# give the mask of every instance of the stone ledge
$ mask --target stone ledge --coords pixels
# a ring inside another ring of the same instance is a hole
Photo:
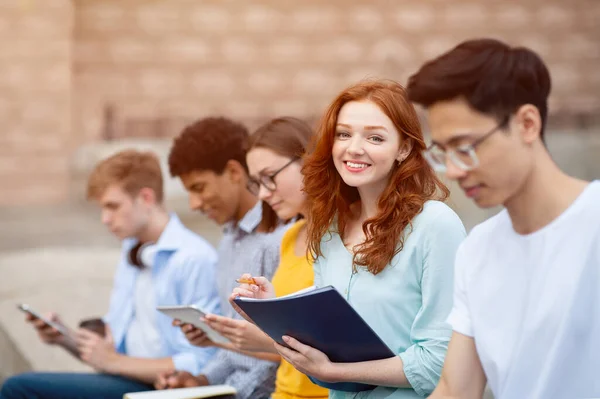
[[[26,359],[17,346],[5,330],[0,322],[0,353],[2,353],[2,357],[0,360],[0,386],[2,386],[3,381],[7,378],[13,375],[27,371],[32,369],[31,364]]]

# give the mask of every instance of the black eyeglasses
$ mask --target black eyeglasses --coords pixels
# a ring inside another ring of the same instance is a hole
[[[261,175],[258,180],[252,178],[248,179],[247,188],[253,195],[258,195],[261,185],[271,192],[276,190],[277,185],[274,179],[279,173],[298,159],[299,158],[295,157],[279,169],[273,173],[269,175]]]
[[[454,165],[464,171],[471,171],[479,165],[479,160],[475,151],[476,147],[488,138],[494,133],[506,127],[509,121],[509,117],[506,117],[495,127],[471,143],[454,148],[446,149],[436,143],[431,146],[423,153],[425,158],[435,171],[445,173],[447,168],[447,157],[451,160]]]

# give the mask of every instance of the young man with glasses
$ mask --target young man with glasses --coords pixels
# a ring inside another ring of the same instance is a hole
[[[547,115],[547,100],[551,87],[549,71],[537,54],[525,48],[514,48],[494,39],[468,40],[426,64],[409,79],[408,92],[411,100],[426,107],[433,141],[425,155],[433,167],[458,183],[468,196],[480,207],[505,206],[503,211],[473,229],[458,251],[456,259],[454,304],[449,320],[454,329],[440,383],[431,398],[480,398],[487,381],[496,398],[581,398],[600,397],[600,260],[600,182],[587,182],[568,176],[557,167],[544,145],[543,138]]]
[[[260,202],[256,195],[256,183],[249,180],[246,162],[248,131],[244,126],[229,119],[209,117],[198,121],[186,127],[174,141],[169,157],[169,166],[171,175],[180,179],[188,193],[190,208],[201,212],[218,224],[223,227],[223,236],[218,248],[219,259],[217,273],[218,290],[221,301],[221,311],[224,316],[239,319],[228,300],[231,293],[237,285],[236,280],[244,273],[271,278],[278,265],[280,242],[287,227],[280,222],[271,208]],[[222,345],[222,350],[195,376],[187,372],[165,373],[158,376],[155,386],[160,389],[222,384],[231,385],[237,389],[236,399],[267,398],[274,389],[275,372],[279,364],[279,357],[266,354],[249,354]],[[202,331],[186,324],[180,327],[192,344],[199,346],[220,346],[210,341]],[[273,187],[275,174],[265,177],[263,184]]]

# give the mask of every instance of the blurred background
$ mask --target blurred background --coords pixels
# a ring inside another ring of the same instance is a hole
[[[295,0],[234,1],[223,0],[0,0],[0,251],[0,378],[25,369],[78,370],[86,369],[63,352],[41,345],[15,305],[23,301],[40,311],[55,310],[73,327],[83,317],[100,316],[106,311],[120,244],[101,227],[98,211],[84,201],[85,179],[97,161],[126,147],[156,150],[165,165],[171,139],[191,120],[211,115],[223,115],[243,121],[251,129],[275,116],[292,115],[315,123],[328,103],[343,87],[366,77],[384,77],[404,82],[422,63],[468,38],[487,36],[530,47],[539,53],[549,65],[553,80],[547,143],[556,162],[571,174],[588,179],[600,178],[600,0]],[[188,212],[185,194],[177,181],[167,180],[167,204],[181,215],[186,224],[216,244],[220,231],[200,215]],[[498,210],[478,210],[455,189],[450,200],[468,229]]]

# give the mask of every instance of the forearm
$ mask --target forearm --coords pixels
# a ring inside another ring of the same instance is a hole
[[[481,399],[483,394],[484,389],[463,389],[459,391],[456,391],[452,389],[444,377],[442,377],[439,383],[429,399]]]
[[[430,397],[429,395],[429,399],[459,399],[460,397],[451,394],[443,378],[441,378],[439,383],[434,391]]]
[[[230,343],[225,344],[217,344],[216,346],[223,349],[238,353],[258,359],[263,360],[279,363],[281,359],[280,356],[271,343],[270,347],[273,348],[272,351],[249,351],[240,349],[236,347]],[[269,349],[267,346],[265,349]]]
[[[111,363],[108,372],[114,374],[151,384],[155,381],[156,377],[159,373],[171,371],[175,369],[175,368],[172,358],[168,357],[167,358],[151,359],[135,358],[119,354],[117,354],[115,358]]]
[[[332,375],[331,375],[333,382],[355,382],[379,386],[406,388],[411,387],[407,379],[403,369],[403,363],[399,355],[391,358],[379,360],[353,363],[333,363]]]

